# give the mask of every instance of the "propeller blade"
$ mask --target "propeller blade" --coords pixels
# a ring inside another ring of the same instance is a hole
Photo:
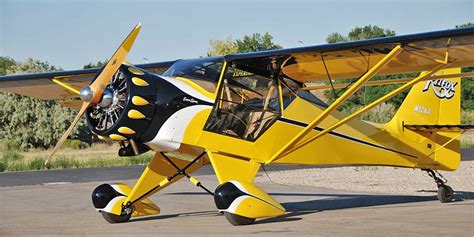
[[[109,83],[111,79],[115,73],[119,68],[124,61],[132,46],[141,28],[141,24],[139,22],[123,42],[110,59],[102,71],[97,77],[95,81],[90,85],[90,87],[94,94],[92,100],[91,100],[94,104],[99,102],[103,92],[105,88]]]
[[[96,79],[89,87],[92,92],[92,97],[89,101],[84,101],[79,112],[69,127],[59,140],[52,152],[46,160],[44,165],[47,165],[52,157],[57,151],[64,143],[79,121],[90,105],[94,105],[99,102],[106,87],[110,82],[113,76],[122,64],[129,52],[137,36],[141,29],[141,25],[139,22],[125,39],[110,59],[106,65],[97,77]]]
[[[79,121],[82,116],[86,111],[90,104],[90,102],[84,102],[79,112],[76,116],[73,121],[69,127],[66,131],[58,141],[53,150],[46,160],[45,163],[45,167],[49,162],[50,160],[57,151],[64,143]]]

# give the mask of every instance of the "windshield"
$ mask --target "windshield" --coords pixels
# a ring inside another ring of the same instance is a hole
[[[205,81],[217,82],[222,68],[223,62],[223,57],[211,57],[209,58],[180,60],[176,62],[161,75],[165,76],[180,77],[184,77],[190,79],[207,80]]]
[[[251,141],[255,141],[262,134],[275,122],[280,113],[280,105],[278,89],[278,81],[264,68],[251,68],[244,64],[237,62],[232,62],[232,65],[227,68],[225,74],[221,83],[219,95],[213,111],[207,122],[205,130],[214,132]]]

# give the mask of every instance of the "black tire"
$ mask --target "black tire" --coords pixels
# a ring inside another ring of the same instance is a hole
[[[131,213],[127,215],[117,215],[109,213],[102,211],[101,212],[101,213],[104,219],[108,222],[113,224],[114,223],[121,223],[128,222],[131,217]]]
[[[449,186],[447,185],[443,185],[438,188],[438,196],[437,194],[438,200],[442,203],[447,203],[452,201],[453,199],[454,193],[453,189]]]
[[[228,212],[224,212],[224,216],[225,216],[228,222],[235,226],[244,225],[249,225],[255,222],[255,218],[250,218],[234,214]]]

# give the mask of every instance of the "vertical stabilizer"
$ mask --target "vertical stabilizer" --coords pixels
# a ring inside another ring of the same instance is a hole
[[[426,155],[438,164],[444,169],[454,170],[458,167],[460,160],[460,130],[448,130],[440,128],[434,131],[423,130],[423,126],[436,125],[460,125],[461,81],[459,78],[439,79],[420,82],[414,85],[397,112],[391,121],[386,124],[386,129],[392,133],[396,133],[409,139],[422,143],[426,143]],[[461,68],[451,68],[439,71],[436,75],[443,75],[461,73]],[[420,129],[408,129],[407,125],[419,126]]]

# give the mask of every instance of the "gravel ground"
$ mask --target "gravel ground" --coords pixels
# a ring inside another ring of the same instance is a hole
[[[279,171],[268,171],[268,176],[264,173],[256,177],[256,182],[269,183],[275,183],[285,185],[300,185],[352,191],[410,195],[436,195],[437,189],[435,182],[427,173],[418,169],[370,166],[360,166],[356,167],[315,168]],[[474,161],[463,161],[458,169],[453,172],[439,172],[448,180],[448,184],[454,189],[457,198],[470,199],[474,199]]]

